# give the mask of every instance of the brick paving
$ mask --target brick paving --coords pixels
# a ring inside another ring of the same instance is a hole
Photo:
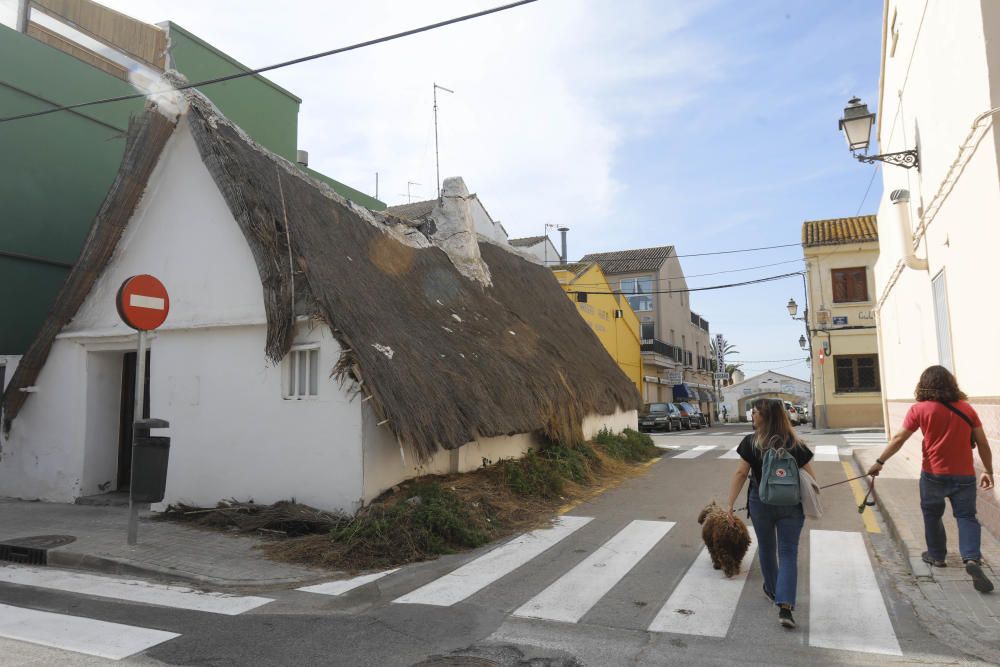
[[[85,506],[0,499],[0,542],[40,535],[69,535],[76,538],[73,542],[47,551],[50,565],[90,569],[119,574],[141,575],[188,582],[215,588],[281,588],[330,579],[333,572],[269,560],[256,547],[262,541],[254,537],[232,535],[180,525],[172,522],[153,520],[149,512],[143,512],[140,517],[138,545],[130,546],[126,543],[128,509],[123,507]]]
[[[879,511],[899,549],[909,560],[916,585],[923,597],[938,613],[938,617],[946,619],[962,634],[992,649],[1000,650],[1000,541],[984,527],[982,535],[984,570],[998,588],[993,594],[982,594],[975,591],[957,552],[958,541],[957,524],[948,509],[944,517],[949,549],[945,568],[933,568],[921,561],[921,553],[926,550],[919,499],[920,447],[907,446],[888,462],[876,483]],[[860,468],[866,471],[881,452],[881,448],[854,449],[853,455]]]

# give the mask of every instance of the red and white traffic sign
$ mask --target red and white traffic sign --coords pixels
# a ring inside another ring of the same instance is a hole
[[[142,331],[154,330],[164,323],[169,311],[169,299],[167,291],[163,284],[156,278],[147,274],[142,274],[125,279],[118,292],[116,303],[119,314],[123,321],[132,328]]]

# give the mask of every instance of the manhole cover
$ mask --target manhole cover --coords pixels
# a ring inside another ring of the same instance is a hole
[[[42,549],[50,549],[70,544],[76,540],[75,536],[65,535],[39,535],[12,539],[3,541],[1,544],[9,546],[24,547]]]
[[[497,667],[502,664],[496,661],[484,658],[467,656],[444,656],[442,657],[435,657],[415,664],[411,667]]]

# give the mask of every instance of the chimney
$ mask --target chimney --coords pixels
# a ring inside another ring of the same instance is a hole
[[[564,266],[567,262],[567,233],[570,228],[562,226],[557,228],[561,235],[561,254],[560,263]]]
[[[308,151],[299,149],[296,153],[296,163],[303,167],[308,167],[309,162],[309,158]]]

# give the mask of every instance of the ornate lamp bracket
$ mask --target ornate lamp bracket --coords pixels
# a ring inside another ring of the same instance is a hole
[[[860,162],[872,164],[879,161],[909,169],[915,167],[919,169],[918,152],[914,149],[904,151],[875,155],[854,155]]]

